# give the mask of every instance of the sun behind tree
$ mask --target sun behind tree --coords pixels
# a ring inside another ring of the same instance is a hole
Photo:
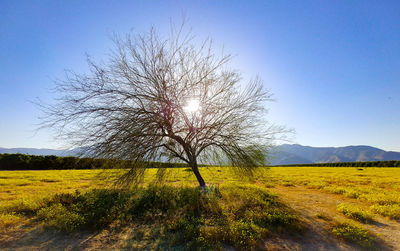
[[[184,110],[190,113],[192,113],[196,112],[201,109],[200,105],[198,100],[194,99],[190,99],[192,100],[189,100],[184,108]]]
[[[199,171],[198,163],[228,165],[251,174],[255,167],[265,165],[266,147],[272,144],[277,135],[281,134],[284,130],[269,124],[265,119],[265,101],[271,100],[271,94],[263,89],[262,81],[256,77],[246,85],[241,84],[241,76],[237,71],[228,69],[228,64],[231,59],[230,55],[215,56],[210,39],[199,45],[195,44],[190,34],[183,34],[183,26],[177,30],[173,28],[169,38],[163,39],[152,28],[148,34],[120,37],[116,36],[113,41],[115,46],[106,63],[97,63],[88,58],[90,69],[88,74],[67,73],[64,80],[56,81],[56,89],[59,95],[54,105],[40,104],[46,115],[43,120],[43,127],[55,128],[61,138],[84,150],[85,156],[132,160],[133,166],[119,179],[127,183],[138,182],[151,161],[178,161],[188,163],[202,188],[206,185]],[[158,174],[162,176],[165,170],[159,169]]]

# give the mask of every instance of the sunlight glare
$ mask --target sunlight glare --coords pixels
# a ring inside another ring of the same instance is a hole
[[[185,111],[192,113],[198,111],[200,108],[200,104],[198,100],[194,99],[190,100],[189,100],[187,104],[184,108]]]

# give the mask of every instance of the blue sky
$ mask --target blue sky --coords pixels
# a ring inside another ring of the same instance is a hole
[[[22,147],[51,148],[62,147],[62,142],[54,141],[50,131],[45,130],[34,133],[40,112],[30,101],[37,97],[50,102],[52,94],[49,90],[53,85],[53,79],[62,78],[64,69],[70,69],[82,73],[86,71],[85,52],[96,59],[106,59],[112,43],[109,38],[113,33],[146,32],[152,24],[162,32],[168,31],[170,19],[179,24],[184,14],[198,39],[213,37],[217,51],[223,46],[225,51],[236,55],[230,66],[241,71],[245,80],[258,75],[264,80],[265,87],[273,91],[276,102],[269,104],[271,121],[296,129],[292,143],[317,146],[371,145],[387,150],[400,151],[400,2],[396,1],[81,1],[4,1],[0,3],[0,147]]]

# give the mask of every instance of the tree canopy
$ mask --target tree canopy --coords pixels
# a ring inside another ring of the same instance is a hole
[[[58,95],[54,104],[40,104],[44,111],[43,126],[57,129],[58,136],[85,150],[85,155],[93,157],[127,159],[134,163],[133,167],[120,178],[123,182],[137,182],[150,161],[181,161],[189,164],[199,183],[203,187],[205,183],[199,171],[198,163],[230,165],[249,174],[258,166],[265,165],[266,148],[273,143],[275,138],[283,132],[283,128],[272,125],[266,119],[265,101],[271,101],[271,93],[263,88],[263,83],[258,76],[243,85],[240,72],[229,68],[232,55],[222,53],[216,54],[211,40],[207,39],[198,45],[190,33],[183,32],[183,27],[172,30],[168,37],[164,38],[152,28],[148,33],[122,36],[115,36],[113,40],[114,46],[106,62],[96,62],[88,57],[89,72],[84,74],[68,71],[65,78],[57,81],[55,90]],[[162,176],[165,169],[159,169],[158,174]]]

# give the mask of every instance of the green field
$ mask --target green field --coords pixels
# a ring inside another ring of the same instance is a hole
[[[32,248],[35,242],[26,245],[28,232],[46,236],[51,239],[66,238],[72,243],[83,238],[85,233],[96,231],[98,238],[108,239],[107,244],[100,241],[86,243],[83,248],[107,247],[114,249],[154,249],[175,248],[180,249],[203,248],[210,249],[232,247],[239,249],[259,248],[264,249],[280,246],[283,241],[290,247],[311,248],[314,240],[299,241],[297,235],[306,236],[308,232],[313,231],[324,236],[344,250],[355,248],[397,249],[400,241],[398,232],[400,216],[400,168],[282,167],[260,168],[252,178],[246,178],[223,167],[201,168],[203,176],[210,188],[208,194],[199,190],[194,175],[185,168],[168,169],[166,180],[161,184],[155,178],[156,169],[148,169],[141,187],[121,190],[113,188],[113,181],[120,171],[111,170],[0,171],[0,248]],[[66,247],[50,243],[48,248],[62,248]],[[393,230],[387,232],[382,224]]]

